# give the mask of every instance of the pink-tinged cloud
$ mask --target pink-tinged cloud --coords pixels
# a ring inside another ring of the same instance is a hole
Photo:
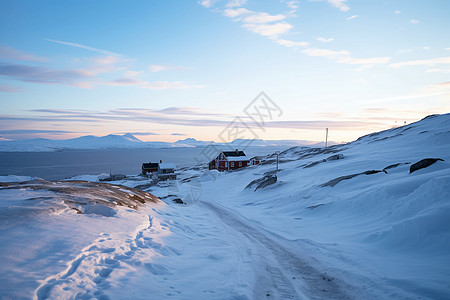
[[[24,91],[23,88],[18,87],[9,85],[0,85],[0,92],[15,93],[22,92]]]
[[[13,48],[8,46],[0,46],[0,59],[11,60],[27,61],[40,62],[44,62],[48,61],[48,58],[35,56],[35,55],[19,50]]]

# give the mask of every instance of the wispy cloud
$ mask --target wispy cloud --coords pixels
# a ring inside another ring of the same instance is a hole
[[[13,86],[12,85],[0,84],[0,92],[5,92],[12,93],[23,92],[23,89],[19,87]]]
[[[122,132],[119,134],[127,134],[127,133],[137,136],[148,136],[159,135],[158,133],[150,132]]]
[[[414,92],[398,96],[379,98],[366,101],[364,103],[368,104],[381,103],[399,103],[399,101],[407,101],[415,99],[426,99],[432,97],[440,96],[445,95],[449,95],[450,91],[450,82],[444,82],[442,83],[434,84],[423,87],[418,90]],[[407,103],[409,104],[409,102],[404,102]]]
[[[243,27],[250,31],[254,32],[263,36],[270,37],[274,39],[275,39],[280,35],[288,32],[293,26],[290,24],[286,22],[278,22],[280,23],[270,24],[245,24],[241,26]]]
[[[201,5],[207,8],[209,8],[213,5],[215,1],[213,0],[200,0],[202,1],[197,2]]]
[[[223,13],[226,17],[233,18],[235,18],[242,15],[247,14],[249,14],[253,12],[249,10],[244,8],[231,9],[229,8],[230,9],[225,9]]]
[[[395,12],[394,10],[394,14],[400,14],[402,12],[400,10],[396,10]]]
[[[11,60],[27,61],[40,62],[44,62],[48,61],[48,58],[36,56],[36,55],[25,52],[8,46],[0,46],[0,59]]]
[[[193,127],[226,127],[233,118],[219,118],[216,116],[210,116],[210,118],[200,118],[195,115],[191,115],[181,118],[177,114],[167,113],[170,111],[178,111],[178,108],[170,108],[167,110],[125,109],[114,110],[100,113],[96,112],[85,112],[65,114],[57,113],[49,115],[19,116],[4,115],[0,117],[0,122],[7,122],[12,126],[22,124],[23,121],[41,122],[64,123],[68,123],[76,120],[77,122],[100,123],[107,121],[122,122],[154,123],[175,125]],[[266,127],[271,128],[300,129],[321,130],[326,127],[332,127],[336,130],[356,130],[365,129],[369,126],[382,126],[382,123],[374,122],[370,120],[365,121],[345,120],[340,121],[332,120],[318,120],[316,121],[278,121],[266,122]],[[190,111],[196,109],[187,109]],[[251,124],[246,125],[253,126]]]
[[[282,20],[286,18],[286,16],[281,14],[273,15],[263,12],[258,12],[250,15],[244,18],[243,21],[245,23],[251,23],[258,24],[269,23],[278,21]]]
[[[450,93],[450,81],[445,81],[447,82],[443,82],[435,84],[429,85],[422,89],[422,91],[427,92],[432,92],[430,93],[437,92]]]
[[[185,68],[181,66],[162,65],[150,65],[149,68],[151,72],[158,72],[170,70],[182,70]]]
[[[226,7],[231,7],[229,8],[235,7],[239,7],[246,4],[247,2],[247,0],[233,0],[229,1],[226,5]]]
[[[435,58],[420,60],[415,60],[402,62],[391,64],[390,63],[390,67],[395,68],[399,68],[407,66],[432,66],[446,64],[450,64],[450,57],[441,57],[439,58]]]
[[[359,15],[353,15],[347,18],[346,19],[347,21],[355,19],[359,17]]]
[[[299,6],[298,5],[299,2],[297,1],[287,1],[285,2],[287,6],[287,7],[294,11],[298,9]]]
[[[14,130],[0,130],[0,134],[7,135],[29,134],[43,133],[48,134],[60,134],[73,133],[72,131],[56,130],[43,130],[23,129],[16,129]]]
[[[279,39],[275,41],[277,42],[276,43],[283,46],[288,47],[306,47],[310,44],[307,42],[299,42],[288,40],[283,39]]]
[[[39,83],[56,84],[54,83],[63,84],[72,84],[81,79],[85,79],[89,77],[85,72],[78,70],[56,70],[44,67],[33,66],[14,64],[8,64],[0,63],[0,76],[21,81]]]
[[[411,18],[410,23],[416,25],[414,24],[419,24],[420,22],[421,21],[416,19],[412,19]]]
[[[69,42],[56,40],[50,39],[44,39],[50,42],[56,43],[68,46],[79,48],[95,52],[105,55],[110,56],[121,56],[121,55],[110,51],[92,47],[76,43]]]
[[[122,69],[109,64],[107,58],[105,64],[96,64],[88,68],[82,69],[70,69],[64,70],[52,69],[47,67],[12,64],[6,64],[0,63],[0,76],[5,78],[12,79],[19,81],[46,84],[62,84],[76,86],[82,88],[93,88],[98,85],[111,86],[136,86],[142,88],[154,90],[173,89],[181,89],[200,88],[204,86],[197,84],[190,84],[177,81],[145,81],[130,77],[126,77],[109,80],[104,80],[95,76],[104,73],[110,73],[113,71]],[[4,91],[9,91],[6,87]]]
[[[445,69],[443,68],[433,68],[426,70],[426,72],[431,73],[450,73],[450,68]]]
[[[330,5],[339,9],[340,10],[345,12],[350,10],[350,7],[346,4],[347,0],[327,0],[327,1]]]
[[[371,66],[375,64],[384,64],[389,63],[390,57],[383,57],[361,58],[356,58],[352,57],[350,52],[346,50],[336,51],[328,49],[311,48],[308,48],[301,51],[309,56],[313,56],[324,57],[333,60],[339,63],[351,64]]]
[[[228,8],[223,11],[223,15],[227,17],[231,18],[235,21],[243,22],[241,26],[247,30],[258,34],[262,36],[267,37],[275,41],[279,40],[279,36],[289,32],[289,30],[293,28],[292,24],[284,21],[280,22],[288,17],[283,14],[270,14],[266,12],[258,12],[252,11],[242,7],[237,8]],[[284,43],[283,41],[278,44],[283,45],[290,45],[287,47],[292,47],[293,43]]]
[[[189,84],[177,81],[172,82],[166,81],[157,81],[155,82],[147,82],[141,87],[148,89],[156,90],[169,89],[186,89],[199,88],[203,88],[204,86],[203,85]]]
[[[325,43],[333,41],[335,39],[331,38],[318,37],[315,39],[321,42],[324,42]]]

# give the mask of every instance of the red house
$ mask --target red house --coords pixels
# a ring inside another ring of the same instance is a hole
[[[158,163],[154,163],[148,162],[150,163],[143,163],[142,166],[142,174],[146,175],[148,173],[153,173],[158,172],[159,165]]]
[[[234,151],[223,151],[212,161],[209,164],[210,169],[214,168],[220,171],[237,169],[248,166],[250,163],[250,159],[246,156],[244,152],[236,150]]]

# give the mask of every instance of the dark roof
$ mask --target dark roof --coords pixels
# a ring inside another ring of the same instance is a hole
[[[158,163],[143,163],[142,166],[142,168],[147,169],[156,168],[157,170],[158,166]]]
[[[244,152],[243,151],[239,151],[235,150],[237,151],[224,151],[223,153],[226,157],[231,156],[231,157],[246,156]]]

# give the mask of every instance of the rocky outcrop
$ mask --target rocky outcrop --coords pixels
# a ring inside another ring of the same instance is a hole
[[[304,168],[309,168],[317,165],[324,162],[335,160],[343,159],[344,157],[344,155],[342,154],[336,154],[329,157],[328,158],[313,162],[305,166]]]
[[[259,189],[261,189],[273,184],[277,182],[277,176],[275,175],[273,175],[268,177],[259,183],[257,187],[256,186],[255,191]]]
[[[266,187],[273,184],[277,182],[277,176],[273,174],[270,174],[254,180],[248,184],[245,188],[245,189],[249,189],[255,187],[256,185],[255,191],[262,188]]]
[[[410,169],[410,173],[412,173],[416,171],[427,167],[433,164],[438,161],[444,161],[443,159],[439,158],[425,158],[427,159],[423,159],[411,165]]]
[[[369,170],[364,172],[348,175],[339,177],[331,180],[319,186],[324,187],[328,186],[333,187],[339,183],[344,180],[348,180],[361,175],[370,175],[382,172],[384,171],[378,170]]]

